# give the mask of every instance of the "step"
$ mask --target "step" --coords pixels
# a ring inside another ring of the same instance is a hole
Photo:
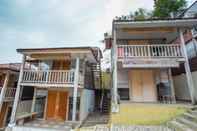
[[[189,120],[193,121],[197,123],[197,116],[194,115],[188,112],[186,113],[184,113],[183,117]]]
[[[196,116],[197,118],[197,110],[194,110],[190,111],[191,114]]]
[[[175,121],[171,121],[167,124],[169,128],[170,128],[175,131],[196,131],[186,126],[181,123],[174,120]]]
[[[193,129],[197,129],[197,123],[194,122],[190,120],[183,118],[179,118],[176,120],[183,124]]]

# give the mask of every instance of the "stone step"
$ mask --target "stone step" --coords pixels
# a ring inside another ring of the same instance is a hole
[[[169,128],[170,128],[174,131],[196,131],[192,129],[179,122],[174,120],[175,121],[171,121],[167,124]]]
[[[184,118],[197,123],[197,116],[194,115],[188,112],[186,114],[185,112],[183,116]]]
[[[194,110],[190,111],[191,114],[196,116],[197,118],[197,110]]]
[[[193,129],[197,129],[197,123],[194,122],[190,120],[183,118],[178,118],[177,121]]]

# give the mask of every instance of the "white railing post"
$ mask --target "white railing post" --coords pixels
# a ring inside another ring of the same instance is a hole
[[[187,82],[191,97],[192,103],[192,104],[196,104],[197,100],[196,102],[195,95],[195,91],[193,83],[192,75],[191,73],[189,61],[186,48],[185,42],[183,34],[183,32],[180,28],[179,32],[181,43],[182,49],[183,55],[184,53],[185,60],[184,64],[186,73]]]
[[[37,89],[38,88],[34,87],[34,93],[31,107],[31,113],[33,113],[35,108],[36,97],[37,93]]]
[[[77,94],[78,90],[79,76],[79,58],[76,58],[76,66],[74,76],[74,82],[73,97],[73,108],[72,117],[72,121],[75,121],[76,119],[77,104]]]
[[[10,73],[9,70],[6,74],[4,81],[4,82],[0,95],[0,111],[1,111],[4,99],[5,98],[6,90],[9,80]]]
[[[15,98],[13,106],[11,115],[10,122],[8,126],[11,127],[13,127],[16,123],[15,124],[16,120],[16,116],[17,108],[20,96],[20,94],[21,88],[20,90],[21,86],[20,85],[23,78],[23,73],[25,65],[26,57],[27,56],[23,55],[22,64],[21,65],[19,77],[16,91]]]

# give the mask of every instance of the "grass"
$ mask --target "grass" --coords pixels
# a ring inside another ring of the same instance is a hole
[[[183,107],[177,105],[173,105],[151,104],[121,104],[120,107],[120,112],[111,114],[111,118],[110,122],[113,124],[132,125],[159,125],[163,124],[177,116],[181,115],[187,111],[187,109]]]

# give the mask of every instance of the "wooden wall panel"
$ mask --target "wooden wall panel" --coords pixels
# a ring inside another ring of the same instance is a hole
[[[141,76],[143,83],[142,82],[143,90],[143,100],[147,102],[153,102],[157,101],[156,92],[156,86],[154,78],[153,70],[144,70],[141,72]]]
[[[132,101],[139,102],[143,101],[142,96],[143,95],[142,92],[143,91],[142,84],[141,75],[141,71],[139,70],[131,70],[130,73],[131,73],[130,75],[131,77],[130,82],[131,88],[130,86],[132,94],[131,97],[132,95]]]
[[[48,91],[48,95],[47,110],[47,119],[51,119],[54,118],[55,111],[56,105],[56,101],[57,91]]]
[[[8,103],[6,102],[4,102],[2,106],[2,109],[0,113],[0,128],[4,127],[4,120],[6,119],[5,116],[6,118],[6,113],[8,109]]]
[[[67,60],[68,61],[64,60],[56,60],[52,62],[54,63],[53,64],[52,69],[55,70],[69,70],[70,69],[71,61]]]

